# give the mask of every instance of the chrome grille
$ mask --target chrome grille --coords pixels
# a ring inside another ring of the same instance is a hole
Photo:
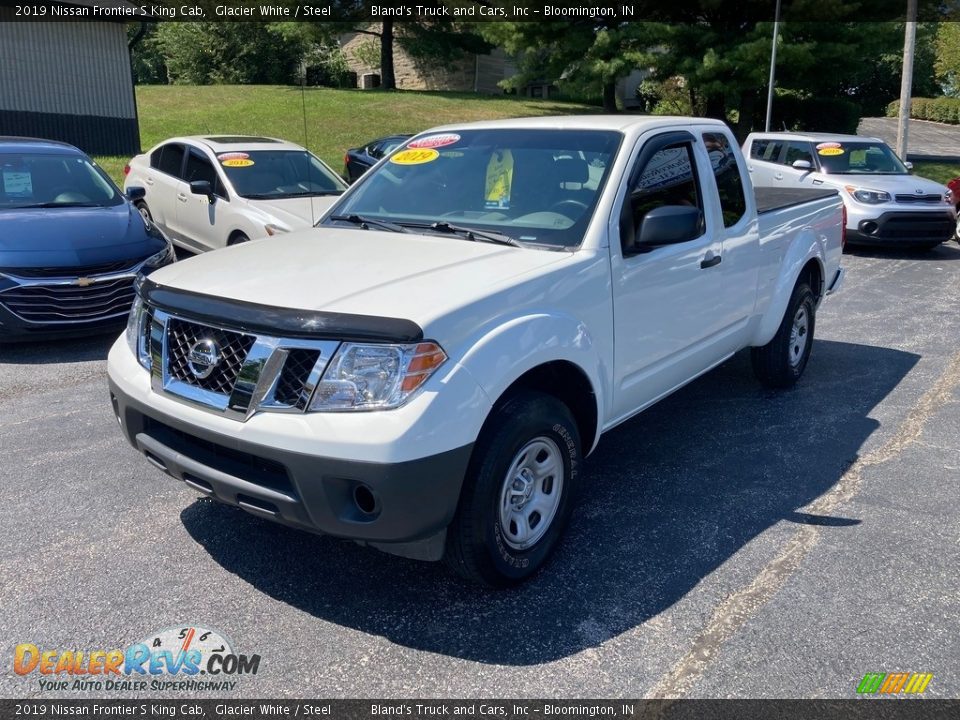
[[[944,202],[942,194],[924,194],[920,195],[900,194],[895,195],[896,202],[904,204],[926,203],[931,204],[940,203]]]
[[[208,391],[227,395],[232,393],[243,364],[256,338],[252,336],[173,318],[167,323],[168,361],[168,371],[173,378]],[[210,340],[219,348],[220,359],[209,376],[205,378],[198,377],[190,368],[190,353],[196,344]]]
[[[295,413],[305,412],[319,379],[340,343],[336,341],[256,335],[238,329],[214,326],[171,314],[158,308],[145,305],[145,336],[149,345],[150,366],[153,390],[243,422],[260,410]]]
[[[36,284],[17,286],[0,293],[0,302],[9,310],[24,320],[41,323],[93,321],[117,317],[129,311],[134,298],[133,276],[95,283],[84,287],[74,284]]]
[[[308,401],[308,379],[320,355],[319,351],[310,349],[294,349],[289,352],[279,377],[274,395],[275,404],[305,409]]]

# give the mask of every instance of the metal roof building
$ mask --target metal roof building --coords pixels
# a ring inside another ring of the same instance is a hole
[[[59,140],[75,145],[91,155],[133,155],[140,151],[139,130],[125,23],[98,20],[32,21],[16,17],[14,8],[0,6],[0,135],[21,135]],[[61,5],[84,6],[85,2],[70,2]]]

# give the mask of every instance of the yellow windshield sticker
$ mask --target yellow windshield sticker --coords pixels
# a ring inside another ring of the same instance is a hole
[[[487,167],[485,189],[485,207],[489,209],[509,209],[514,165],[512,153],[508,150],[501,150],[494,153],[491,157]]]
[[[818,154],[822,156],[834,156],[843,155],[844,151],[842,147],[825,147],[818,150]]]
[[[428,163],[433,161],[439,157],[439,151],[432,149],[406,149],[392,156],[390,160],[393,163],[401,165],[412,165]]]
[[[253,160],[241,158],[225,159],[221,161],[221,165],[225,167],[235,168],[248,167],[252,166],[255,164]]]

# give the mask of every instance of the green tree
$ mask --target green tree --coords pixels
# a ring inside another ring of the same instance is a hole
[[[297,67],[306,49],[302,43],[292,42],[275,24],[252,22],[168,22],[159,24],[156,34],[156,42],[165,59],[169,81],[178,84],[282,84],[293,82]]]
[[[960,96],[960,23],[954,22],[944,22],[939,24],[935,34],[935,61],[934,65],[936,76],[943,88],[945,94],[955,97]],[[914,95],[922,95],[915,92]]]

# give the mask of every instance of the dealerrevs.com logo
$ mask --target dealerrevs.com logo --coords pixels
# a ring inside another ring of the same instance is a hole
[[[124,649],[46,649],[31,643],[19,643],[14,650],[13,669],[19,676],[36,676],[41,691],[166,691],[176,690],[192,692],[235,690],[240,676],[257,674],[261,658],[258,654],[237,654],[231,643],[221,632],[194,624],[168,628],[152,634]]]

